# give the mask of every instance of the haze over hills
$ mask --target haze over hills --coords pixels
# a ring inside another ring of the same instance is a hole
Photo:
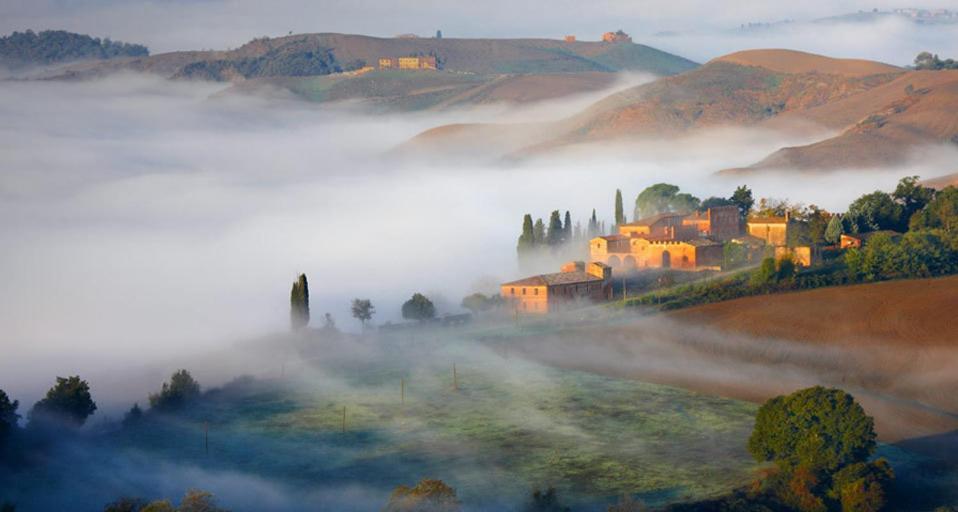
[[[783,149],[755,164],[735,171],[782,169],[823,169],[883,167],[903,163],[914,149],[927,145],[953,144],[958,140],[958,78],[958,71],[911,71],[882,63],[850,59],[836,59],[788,50],[751,50],[720,57],[694,70],[614,94],[572,117],[547,126],[535,126],[532,142],[524,146],[508,145],[499,148],[503,154],[536,155],[562,147],[595,142],[622,142],[678,136],[716,127],[759,127],[789,133],[828,133],[832,135],[808,146]],[[507,139],[502,131],[479,126],[458,126],[453,130],[437,129],[425,133],[413,140],[415,146],[448,140],[451,132],[461,142],[495,131],[499,139]],[[505,127],[517,140],[526,127]]]
[[[361,100],[375,107],[390,110],[416,110],[505,101],[521,103],[604,89],[616,80],[612,73],[623,71],[670,75],[695,68],[697,64],[684,58],[631,42],[567,41],[543,39],[492,39],[382,38],[359,35],[320,33],[256,39],[235,50],[176,52],[104,62],[86,62],[59,69],[42,77],[49,79],[85,79],[125,70],[157,74],[166,78],[233,82],[239,85],[231,92],[244,93],[279,92],[314,102],[334,102]],[[440,71],[424,73],[370,70],[363,67],[376,68],[380,58],[396,58],[416,55],[437,57]]]

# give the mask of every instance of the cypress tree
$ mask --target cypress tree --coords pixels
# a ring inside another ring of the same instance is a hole
[[[626,223],[624,212],[622,196],[621,190],[617,188],[615,198],[615,225],[621,225]]]
[[[534,235],[535,245],[542,245],[546,243],[546,231],[545,226],[541,218],[536,220],[533,231]]]
[[[564,226],[564,241],[570,241],[572,237],[572,226],[571,215],[568,209],[565,213]]]
[[[599,236],[599,228],[595,209],[593,209],[591,218],[589,219],[588,230],[588,235],[590,239]]]
[[[842,221],[839,215],[835,214],[830,219],[825,231],[825,240],[830,243],[835,244],[839,243],[844,230]]]
[[[547,235],[547,241],[548,245],[553,246],[560,244],[563,238],[564,229],[562,223],[559,211],[557,210],[551,213],[550,218]]]
[[[525,214],[523,219],[522,232],[518,239],[517,250],[520,255],[527,253],[533,249],[536,242],[533,221],[530,214]]]
[[[310,317],[309,310],[309,295],[307,279],[304,273],[298,277],[297,281],[293,283],[290,298],[290,303],[291,307],[290,314],[291,328],[294,330],[299,330],[305,327],[309,324]]]

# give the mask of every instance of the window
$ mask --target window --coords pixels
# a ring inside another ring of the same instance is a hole
[[[527,290],[526,288],[522,288],[522,294],[525,295],[526,295]]]
[[[514,286],[512,289],[511,287],[511,292],[510,292],[512,296],[516,295],[516,292]]]
[[[534,295],[538,295],[538,290],[539,292],[538,288],[535,288],[534,291]]]

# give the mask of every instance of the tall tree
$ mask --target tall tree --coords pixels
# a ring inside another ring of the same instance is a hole
[[[534,234],[535,244],[538,246],[544,245],[547,243],[546,234],[546,229],[541,217],[535,221],[533,232]]]
[[[600,232],[595,210],[593,208],[591,218],[589,219],[588,230],[588,235],[590,239],[599,236]]]
[[[844,231],[843,223],[841,217],[837,214],[833,214],[830,219],[825,231],[825,240],[832,244],[838,244]]]
[[[903,208],[902,217],[904,225],[917,212],[921,210],[934,199],[935,193],[935,189],[929,187],[925,187],[920,184],[919,176],[911,176],[900,179],[892,196]]]
[[[96,411],[97,407],[92,398],[88,383],[77,376],[72,376],[67,378],[57,377],[55,385],[49,389],[44,398],[37,402],[28,414],[31,424],[53,421],[65,423],[72,426],[79,427],[83,425],[88,417]]]
[[[293,283],[290,296],[290,303],[291,307],[290,314],[291,326],[293,330],[299,330],[306,327],[309,323],[310,318],[309,305],[309,294],[307,278],[305,274],[300,274],[297,280]]]
[[[564,231],[559,211],[556,210],[551,213],[546,237],[547,239],[547,244],[551,246],[556,246],[562,243]]]
[[[18,421],[20,416],[17,413],[19,402],[15,400],[11,401],[6,393],[0,389],[0,459],[1,461],[5,443],[18,427]]]
[[[938,228],[952,234],[958,233],[958,187],[948,186],[937,193],[924,209],[917,213],[911,221],[911,229]]]
[[[755,202],[751,190],[745,185],[741,185],[735,189],[730,199],[739,209],[740,214],[744,219],[748,216]]]
[[[902,219],[904,207],[896,202],[889,194],[879,191],[864,195],[852,202],[848,209],[847,216],[855,232],[860,233],[881,230],[888,230],[903,231],[907,226],[907,219],[903,224]]]
[[[517,248],[519,255],[527,254],[534,249],[536,243],[533,220],[530,214],[525,214],[523,219],[522,232],[518,239]]]
[[[679,192],[679,187],[665,183],[658,183],[646,188],[637,196],[633,213],[636,220],[658,214],[669,212],[690,212],[698,209],[701,201],[691,194]]]
[[[434,318],[436,315],[435,307],[431,300],[419,293],[415,293],[411,298],[403,304],[401,310],[403,318],[410,320],[424,321]]]
[[[615,221],[616,225],[621,225],[626,223],[621,190],[616,188],[615,201]]]
[[[565,213],[563,229],[564,239],[567,242],[571,240],[572,236],[572,224],[571,215],[568,209]]]
[[[374,307],[369,299],[359,299],[357,298],[353,300],[351,307],[352,316],[361,321],[363,329],[365,329],[367,321],[371,320],[375,312],[375,308]]]

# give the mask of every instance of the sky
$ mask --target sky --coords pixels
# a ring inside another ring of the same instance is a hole
[[[772,22],[788,19],[801,21],[865,10],[912,6],[906,3],[884,0],[851,0],[798,2],[679,0],[630,1],[626,0],[536,0],[519,2],[504,0],[471,1],[409,0],[378,1],[360,0],[191,0],[3,0],[0,4],[0,34],[16,30],[57,28],[148,45],[155,52],[192,49],[223,49],[237,47],[255,37],[314,32],[358,33],[386,37],[404,33],[432,35],[440,28],[445,37],[558,37],[574,33],[582,40],[596,39],[607,30],[624,29],[641,42],[702,61],[745,47],[785,46],[835,55],[879,58],[898,64],[907,63],[916,52],[954,37],[954,27],[948,30],[893,23],[859,30],[792,27],[777,33],[744,36],[726,32],[748,22]],[[919,7],[958,9],[957,0],[926,0]],[[958,36],[936,49],[943,53],[956,49]],[[680,36],[662,37],[661,32],[678,32]]]

